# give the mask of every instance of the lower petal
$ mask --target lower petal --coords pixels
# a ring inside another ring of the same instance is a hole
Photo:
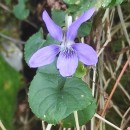
[[[86,65],[95,65],[97,63],[97,59],[98,60],[96,51],[90,46],[86,44],[82,43],[76,43],[72,45],[73,49],[77,51],[78,56],[79,60],[85,64]]]
[[[41,66],[49,64],[53,62],[56,56],[59,52],[59,46],[55,45],[49,45],[51,46],[47,46],[40,49],[35,53],[33,54],[29,61],[29,66],[34,68],[37,67],[41,67]]]
[[[67,53],[65,52],[61,52],[59,55],[57,62],[57,67],[59,70],[60,74],[64,77],[70,76],[74,74],[78,65],[78,58],[76,52]]]

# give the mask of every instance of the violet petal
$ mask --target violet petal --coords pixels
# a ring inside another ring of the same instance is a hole
[[[57,67],[59,70],[60,74],[64,77],[70,76],[73,75],[76,70],[76,69],[78,65],[78,58],[76,52],[69,52],[71,53],[65,52],[61,52],[59,55],[57,62]]]
[[[63,41],[62,40],[63,35],[62,30],[59,26],[54,23],[54,22],[50,17],[46,11],[43,11],[42,17],[44,22],[45,22],[47,28],[51,36],[55,39],[59,41]]]
[[[39,67],[49,64],[53,62],[56,56],[59,52],[59,46],[55,45],[49,45],[51,46],[47,46],[40,49],[32,55],[32,56],[29,61],[29,66],[33,68]]]
[[[95,12],[95,8],[90,8],[89,10],[84,13],[76,20],[71,24],[67,31],[66,36],[67,34],[66,39],[69,40],[74,40],[77,34],[78,29],[82,23],[90,19],[94,12]]]
[[[78,55],[79,60],[85,64],[86,65],[95,65],[97,63],[97,59],[98,60],[96,51],[90,46],[86,44],[82,43],[76,43],[72,45],[72,48],[76,50]]]

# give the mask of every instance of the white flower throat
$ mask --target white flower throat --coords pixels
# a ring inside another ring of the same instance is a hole
[[[67,52],[65,51],[69,52],[67,51],[73,51],[72,45],[74,42],[75,41],[70,41],[66,39],[66,33],[64,33],[63,38],[63,40],[60,46],[61,53],[62,52]]]
[[[74,41],[68,40],[66,38],[66,31],[72,23],[72,16],[70,16],[66,15],[65,20],[66,27],[64,31],[63,29],[63,39],[60,46],[60,51],[64,53],[66,54],[64,55],[70,55],[75,52],[73,48],[72,49],[72,44],[74,44]]]

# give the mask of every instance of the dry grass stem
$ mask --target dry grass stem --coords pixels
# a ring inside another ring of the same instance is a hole
[[[122,130],[120,128],[108,121],[102,117],[97,114],[93,115],[98,118],[104,122],[118,130]]]
[[[0,127],[2,130],[6,130],[6,129],[0,119]]]
[[[46,130],[51,130],[52,124],[48,124],[46,128]]]
[[[126,29],[126,26],[123,18],[123,14],[121,8],[120,4],[119,6],[118,4],[117,9],[118,13],[121,23],[124,33],[125,36],[127,41],[129,44],[130,46],[130,41],[128,33]]]
[[[116,81],[115,85],[114,85],[109,97],[105,106],[104,105],[104,109],[101,115],[102,117],[104,115],[108,106],[113,95],[120,80],[123,74],[127,67],[129,62],[130,62],[130,55],[126,62],[123,68]]]
[[[74,114],[75,122],[77,130],[80,130],[79,122],[78,118],[78,114],[77,111],[74,111]]]
[[[123,116],[122,119],[120,128],[124,128],[124,124],[126,121],[126,117],[127,115],[130,111],[130,107],[129,107]]]
[[[45,129],[45,124],[43,120],[42,123],[42,129],[45,130],[46,128]]]

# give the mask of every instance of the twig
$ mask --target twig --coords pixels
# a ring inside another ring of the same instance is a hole
[[[0,7],[9,12],[11,12],[11,11],[8,7],[1,3],[0,2]]]
[[[0,127],[2,130],[6,130],[6,129],[0,119]]]
[[[80,130],[78,118],[78,114],[77,111],[74,111],[74,115],[76,126],[77,130]]]
[[[93,115],[98,118],[111,126],[117,129],[118,130],[122,130],[120,128],[108,121],[102,117],[97,114]]]
[[[24,44],[25,42],[18,40],[17,40],[13,38],[8,36],[1,33],[0,32],[0,36],[15,43]]]
[[[4,4],[0,3],[0,7],[5,10],[9,12],[10,13],[12,13],[11,9],[10,9],[6,6]],[[38,29],[38,26],[34,23],[30,21],[27,19],[25,20],[23,20],[35,28]]]
[[[46,130],[51,130],[52,124],[48,124]]]
[[[30,21],[27,19],[25,20],[23,20],[35,28],[38,29],[38,26],[34,23]]]

